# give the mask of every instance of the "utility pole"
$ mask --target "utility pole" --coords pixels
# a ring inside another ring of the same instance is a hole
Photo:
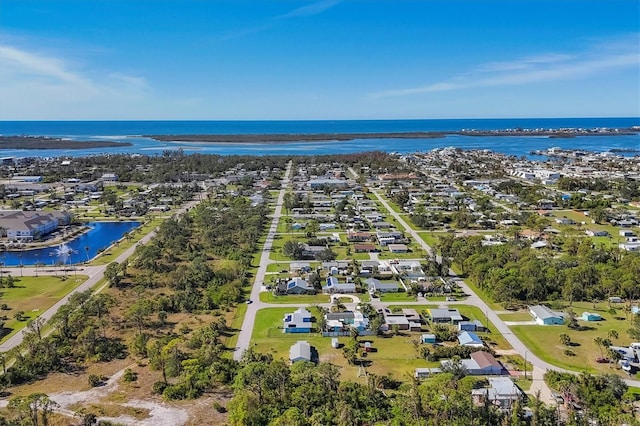
[[[525,381],[527,378],[527,352],[525,349],[524,364],[524,375]]]

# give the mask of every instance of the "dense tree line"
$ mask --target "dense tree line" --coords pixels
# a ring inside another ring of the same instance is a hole
[[[496,301],[519,301],[530,302],[561,298],[570,302],[582,300],[601,300],[613,296],[621,296],[632,300],[640,298],[640,255],[633,253],[629,253],[603,247],[595,247],[589,239],[569,238],[563,241],[564,254],[556,256],[551,252],[542,253],[529,248],[527,244],[521,244],[517,241],[498,246],[482,246],[480,237],[457,238],[447,235],[440,239],[439,248],[443,256],[450,259]]]
[[[443,373],[421,383],[413,379],[404,384],[385,376],[368,374],[366,380],[357,383],[347,380],[341,380],[339,368],[331,364],[300,362],[290,366],[282,360],[275,360],[269,355],[262,355],[249,351],[245,356],[234,382],[234,397],[228,406],[230,423],[234,425],[296,425],[301,426],[322,425],[351,426],[374,424],[382,424],[403,426],[492,425],[510,424],[525,425],[523,406],[518,401],[510,414],[502,412],[489,404],[474,406],[471,390],[484,384],[483,380],[472,377],[456,378],[452,373]],[[554,410],[546,407],[535,399],[532,403],[535,425],[554,425],[556,419]]]

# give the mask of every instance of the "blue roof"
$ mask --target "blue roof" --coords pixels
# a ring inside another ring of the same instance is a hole
[[[475,333],[471,332],[465,331],[458,336],[458,338],[460,345],[476,344],[480,345],[484,343],[482,341]]]

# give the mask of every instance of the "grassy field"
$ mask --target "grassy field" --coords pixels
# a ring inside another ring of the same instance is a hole
[[[380,298],[382,302],[397,302],[412,301],[416,301],[416,297],[409,295],[405,292],[396,292],[392,293],[381,293]]]
[[[499,314],[498,316],[504,321],[528,321],[532,320],[532,318],[531,314],[527,311],[518,311],[516,312],[504,314]]]
[[[311,295],[287,295],[279,296],[275,295],[270,291],[265,292],[260,292],[260,301],[267,303],[282,304],[300,304],[307,303],[311,304],[320,303],[329,303],[329,296],[325,294]]]
[[[6,303],[9,309],[0,312],[8,318],[4,327],[6,332],[1,341],[3,341],[23,328],[24,328],[28,320],[36,318],[63,297],[87,279],[89,277],[82,275],[70,276],[63,280],[62,277],[48,276],[15,278],[15,288],[2,288],[0,294],[0,303]],[[18,321],[13,317],[17,311],[24,311],[23,321]]]
[[[341,375],[344,380],[364,380],[364,377],[358,378],[358,366],[348,365],[344,357],[341,349],[335,349],[331,347],[331,338],[322,336],[317,333],[306,333],[286,334],[280,329],[284,315],[293,310],[290,308],[269,308],[258,311],[252,338],[255,349],[259,352],[271,353],[276,358],[288,359],[289,348],[298,340],[306,340],[318,351],[321,362],[329,362],[341,367]],[[383,375],[390,373],[397,379],[406,381],[409,375],[413,375],[414,368],[439,366],[439,363],[429,363],[416,357],[416,350],[411,342],[418,337],[420,333],[407,333],[401,336],[385,337],[364,336],[359,338],[359,342],[371,341],[375,352],[368,353],[364,359],[367,372]],[[340,336],[339,341],[344,344],[351,338]],[[316,314],[312,308],[311,313]]]
[[[441,235],[445,235],[448,233],[444,232],[437,232],[423,231],[419,231],[418,234],[426,244],[433,248],[436,246],[439,240],[439,236]]]
[[[621,308],[616,314],[609,313],[607,303],[597,304],[595,310],[592,303],[574,303],[573,308],[578,316],[585,311],[600,313],[604,321],[587,323],[579,320],[579,324],[588,328],[580,331],[569,329],[566,325],[556,326],[541,326],[537,325],[511,326],[512,331],[540,358],[554,365],[575,371],[604,372],[621,371],[606,364],[599,364],[594,360],[602,355],[599,348],[594,342],[594,338],[598,337],[605,338],[610,330],[614,330],[619,334],[619,339],[612,339],[613,345],[627,346],[631,341],[626,332],[630,324]],[[564,346],[559,339],[560,334],[567,334],[572,342],[572,346]],[[570,356],[564,353],[568,348],[576,355]]]

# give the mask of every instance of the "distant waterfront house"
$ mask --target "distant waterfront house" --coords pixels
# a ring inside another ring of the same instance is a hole
[[[311,361],[311,345],[306,341],[297,341],[290,349],[289,359],[291,363],[302,361]]]
[[[561,313],[553,311],[547,307],[543,305],[536,305],[529,308],[530,313],[533,317],[536,322],[541,325],[554,325],[552,324],[560,325],[564,324],[564,315]]]
[[[311,332],[312,324],[312,317],[310,312],[304,308],[300,308],[292,313],[285,314],[283,321],[283,328],[285,333],[307,333]]]
[[[1,224],[4,229],[9,240],[16,240],[24,242],[33,240],[55,231],[61,226],[67,225],[71,222],[72,216],[70,213],[62,211],[18,211],[0,210],[0,220]]]

